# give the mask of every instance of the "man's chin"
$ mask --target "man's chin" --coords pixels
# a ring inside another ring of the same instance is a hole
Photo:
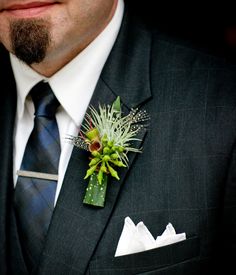
[[[37,64],[42,62],[45,58],[50,42],[50,34],[49,29],[47,25],[44,20],[32,20],[26,19],[28,20],[15,20],[10,23],[10,33],[13,53],[21,60],[28,65]]]
[[[29,56],[28,53],[22,53],[18,54],[14,52],[13,54],[21,61],[26,64],[26,65],[31,66],[37,65],[43,62],[45,58],[44,56],[43,58],[41,57],[39,58],[38,56],[36,57]]]

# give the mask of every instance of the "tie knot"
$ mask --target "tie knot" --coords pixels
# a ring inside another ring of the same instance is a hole
[[[35,116],[41,116],[51,118],[55,116],[56,111],[57,107],[58,109],[59,103],[52,90],[49,84],[45,82],[42,81],[38,83],[31,89],[30,94],[34,103],[35,109]]]

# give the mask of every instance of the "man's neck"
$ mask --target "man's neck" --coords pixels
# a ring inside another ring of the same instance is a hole
[[[41,62],[37,64],[35,63],[31,65],[31,68],[41,75],[42,75],[46,77],[50,77],[53,75],[67,64],[75,57],[87,47],[87,45],[83,45],[85,46],[78,47],[77,49],[71,49],[71,51],[67,52],[60,51],[60,53],[53,55],[55,56],[50,56],[50,58],[46,56],[44,60]]]
[[[115,3],[111,11],[110,15],[101,27],[101,28],[97,30],[97,32],[87,37],[82,41],[80,43],[76,43],[72,45],[70,45],[70,48],[63,49],[61,48],[56,51],[54,49],[54,51],[53,55],[50,51],[49,47],[48,52],[45,58],[42,62],[32,64],[31,67],[33,69],[40,74],[46,77],[50,77],[53,75],[67,64],[74,58],[79,54],[107,27],[114,15],[117,7],[117,3],[118,1],[113,2]]]

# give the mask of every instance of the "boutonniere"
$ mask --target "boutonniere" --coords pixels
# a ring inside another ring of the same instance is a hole
[[[119,180],[118,169],[127,167],[129,162],[128,155],[129,152],[141,152],[142,149],[133,147],[132,143],[136,140],[138,140],[137,135],[139,131],[146,127],[145,123],[149,120],[149,116],[145,110],[132,109],[128,115],[122,116],[121,106],[119,97],[118,96],[112,105],[105,106],[99,105],[99,109],[97,110],[92,106],[89,107],[89,111],[85,116],[85,122],[82,126],[79,135],[76,137],[70,137],[72,144],[81,149],[89,151],[90,153],[88,168],[84,178],[89,180],[83,203],[100,207],[104,207],[108,180],[109,177],[113,177]]]

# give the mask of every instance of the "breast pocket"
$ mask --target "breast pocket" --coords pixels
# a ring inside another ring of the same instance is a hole
[[[195,260],[197,256],[199,256],[199,237],[192,237],[180,242],[166,246],[150,250],[129,255],[122,256],[118,257],[111,255],[105,258],[98,258],[90,262],[89,268],[90,274],[103,275],[116,275],[135,274],[144,273],[150,271],[161,269],[167,266],[172,266],[177,264],[191,259]]]

